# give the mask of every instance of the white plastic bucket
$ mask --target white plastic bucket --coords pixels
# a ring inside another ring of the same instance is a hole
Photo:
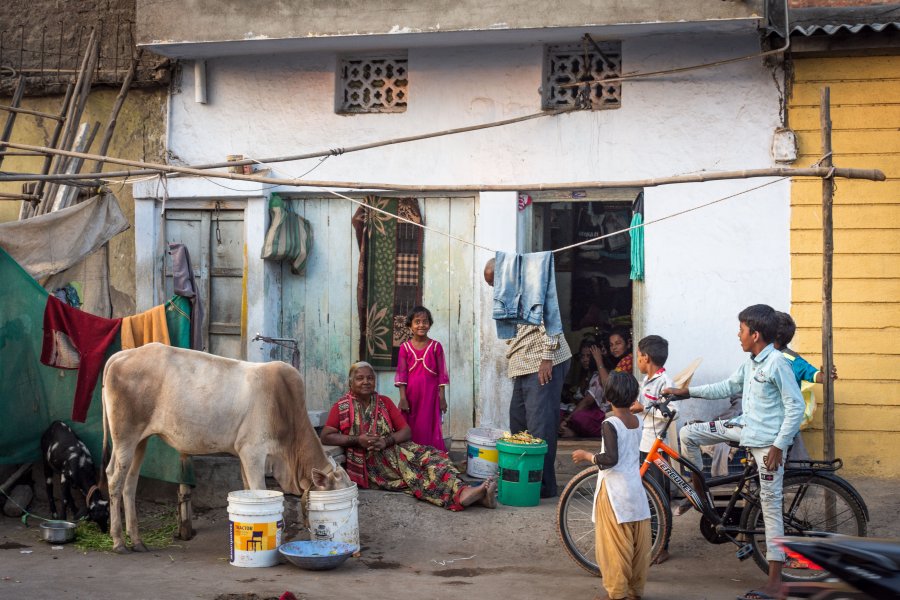
[[[307,513],[311,540],[342,542],[353,545],[358,551],[360,546],[359,541],[358,506],[358,488],[354,482],[350,487],[336,490],[320,491],[310,490],[308,494]]]
[[[484,428],[473,428],[468,430],[466,437],[467,447],[467,474],[472,477],[482,479],[496,475],[498,470],[498,452],[496,448],[496,441],[502,437],[504,432],[498,429]]]
[[[265,490],[242,490],[228,493],[228,510],[230,526],[229,544],[230,548],[230,564],[239,567],[264,567],[273,566],[278,563],[278,548],[281,544],[284,527],[283,512],[284,497],[282,492]]]

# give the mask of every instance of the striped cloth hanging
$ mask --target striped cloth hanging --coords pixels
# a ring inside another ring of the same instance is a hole
[[[266,260],[289,260],[291,272],[298,275],[303,272],[312,245],[312,231],[309,222],[292,211],[289,204],[276,194],[272,194],[269,203],[271,222],[266,234],[261,257]]]

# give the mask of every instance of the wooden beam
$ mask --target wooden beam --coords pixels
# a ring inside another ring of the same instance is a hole
[[[0,105],[0,111],[7,111],[5,112],[24,114],[56,120],[63,120],[60,116],[48,113],[12,106]]]

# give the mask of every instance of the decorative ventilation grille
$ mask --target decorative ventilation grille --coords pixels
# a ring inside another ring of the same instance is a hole
[[[598,42],[599,50],[590,42],[581,44],[547,46],[545,53],[543,96],[543,108],[552,109],[573,107],[597,109],[619,108],[621,104],[621,81],[607,84],[597,83],[588,86],[560,87],[566,84],[621,76],[621,42]]]
[[[338,111],[344,113],[369,113],[402,112],[406,110],[408,98],[408,62],[406,57],[357,57],[342,59],[340,67],[340,83],[341,87]]]

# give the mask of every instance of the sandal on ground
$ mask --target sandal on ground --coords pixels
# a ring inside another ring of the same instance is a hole
[[[777,598],[765,592],[758,590],[750,590],[743,595],[737,597],[737,600],[777,600]]]

